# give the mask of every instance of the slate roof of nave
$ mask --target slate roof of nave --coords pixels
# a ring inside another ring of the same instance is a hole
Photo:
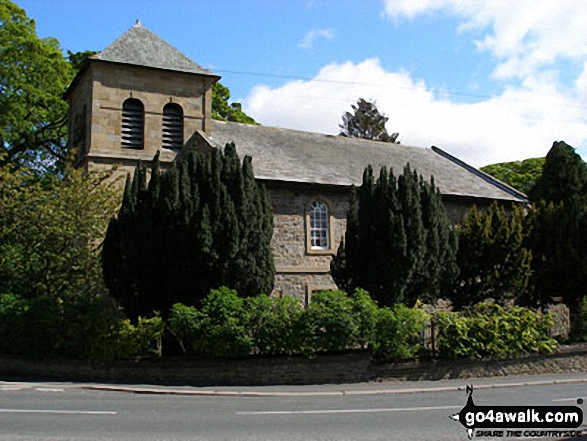
[[[411,168],[429,180],[430,176],[434,176],[435,184],[443,194],[449,195],[523,202],[527,201],[525,195],[488,175],[468,165],[437,148],[424,148],[322,134],[273,127],[242,124],[213,120],[212,125],[212,134],[211,139],[216,146],[221,147],[230,142],[234,142],[239,156],[248,155],[252,157],[255,176],[259,179],[267,180],[343,186],[361,185],[364,168],[371,164],[377,175],[382,166],[393,169],[396,176],[402,173],[405,165],[409,163]]]

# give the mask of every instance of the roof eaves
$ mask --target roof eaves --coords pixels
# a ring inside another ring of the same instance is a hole
[[[430,147],[434,152],[460,166],[469,172],[484,180],[485,181],[525,203],[529,202],[527,195],[490,175],[468,164],[445,151],[435,146]]]

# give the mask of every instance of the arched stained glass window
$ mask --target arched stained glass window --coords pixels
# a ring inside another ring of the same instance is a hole
[[[330,245],[329,242],[329,215],[327,206],[321,202],[315,202],[311,205],[309,214],[310,222],[310,241],[312,249],[323,250],[328,250]]]

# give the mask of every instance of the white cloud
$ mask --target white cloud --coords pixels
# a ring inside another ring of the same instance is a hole
[[[430,14],[441,11],[463,18],[459,29],[460,33],[473,30],[481,33],[482,37],[475,42],[479,50],[491,52],[499,61],[493,75],[498,79],[518,78],[526,78],[534,75],[542,69],[556,69],[556,63],[562,59],[584,60],[587,56],[587,25],[587,11],[584,0],[519,0],[513,1],[491,0],[384,0],[384,10],[386,15],[396,20],[403,18],[411,19],[422,14]]]
[[[245,100],[245,111],[262,124],[325,133],[338,134],[342,115],[360,97],[376,101],[379,110],[389,116],[388,132],[400,132],[399,140],[404,144],[426,147],[435,145],[476,166],[499,162],[544,156],[555,140],[563,140],[576,147],[587,146],[587,113],[581,106],[587,99],[587,73],[582,77],[583,101],[563,95],[550,83],[539,78],[528,79],[522,89],[509,88],[500,96],[475,104],[449,102],[450,95],[439,98],[434,92],[428,89],[423,81],[413,79],[408,72],[387,72],[382,68],[378,59],[369,59],[359,63],[330,64],[322,68],[312,81],[295,80],[275,88],[256,86]]]
[[[317,29],[308,31],[304,37],[297,46],[306,49],[311,49],[317,39],[322,38],[329,40],[332,40],[334,37],[334,31],[331,29]]]

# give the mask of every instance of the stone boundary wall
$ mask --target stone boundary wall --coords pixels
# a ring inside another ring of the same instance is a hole
[[[554,354],[535,354],[503,360],[490,359],[449,361],[440,360],[400,363],[380,363],[373,361],[367,353],[355,353],[321,356],[311,359],[299,357],[254,358],[241,360],[191,360],[186,358],[134,361],[120,361],[108,363],[92,363],[70,360],[35,361],[0,357],[0,378],[27,378],[92,382],[112,382],[207,386],[230,386],[348,383],[389,380],[432,380],[532,374],[587,372],[587,344],[562,348]]]

